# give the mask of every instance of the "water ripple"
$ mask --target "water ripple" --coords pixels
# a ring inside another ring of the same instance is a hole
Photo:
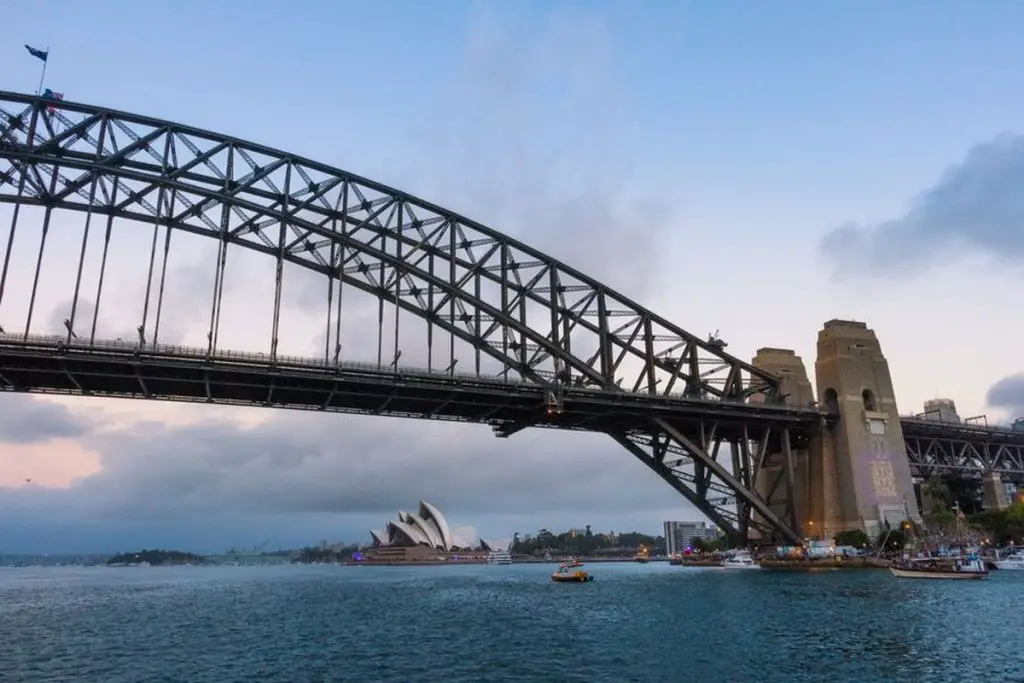
[[[599,580],[589,585],[558,585],[546,580],[549,567],[367,568],[315,567],[250,568],[42,569],[0,570],[0,680],[33,683],[70,681],[227,683],[249,681],[511,682],[542,681],[601,683],[708,680],[719,682],[798,683],[905,681],[925,682],[1024,681],[1024,614],[1019,607],[1024,577],[1004,572],[976,584],[898,581],[883,572],[833,573],[811,575],[690,570],[659,565],[595,565]]]

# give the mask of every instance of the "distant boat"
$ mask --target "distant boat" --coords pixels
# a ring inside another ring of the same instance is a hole
[[[998,570],[1011,570],[1024,571],[1024,550],[1018,550],[1002,559],[997,559],[995,565]]]
[[[733,556],[728,558],[723,562],[722,566],[727,569],[760,569],[760,566],[748,551],[737,551]]]
[[[633,556],[633,562],[646,563],[650,562],[650,550],[643,546],[640,546],[638,552]]]
[[[988,566],[975,552],[971,551],[964,555],[948,557],[934,557],[930,556],[914,558],[906,557],[889,567],[890,572],[897,578],[907,579],[912,578],[933,579],[975,580],[988,578],[989,573]],[[956,536],[960,539],[962,530],[961,525],[964,515],[957,502],[953,509],[956,514]],[[913,526],[909,525],[909,530],[916,546],[917,541]],[[884,540],[882,546],[886,546]]]
[[[574,583],[591,582],[595,578],[581,568],[584,564],[572,558],[561,564],[556,572],[551,575],[552,581],[559,582],[570,582]]]
[[[487,560],[487,564],[492,565],[508,565],[512,564],[512,558],[510,552],[505,549],[498,549],[496,550],[492,550],[488,553]]]

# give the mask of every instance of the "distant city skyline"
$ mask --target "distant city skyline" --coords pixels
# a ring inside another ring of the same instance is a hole
[[[411,192],[505,232],[598,278],[698,336],[718,329],[734,354],[747,360],[762,346],[794,348],[813,377],[816,332],[829,318],[860,319],[876,331],[891,369],[901,413],[921,412],[927,398],[953,398],[960,414],[1005,423],[1024,414],[1024,373],[1018,349],[1024,330],[1018,311],[1024,249],[1024,136],[1024,101],[1011,66],[1024,58],[1018,31],[1024,7],[1007,3],[986,8],[921,3],[824,5],[665,2],[642,12],[619,3],[450,3],[437,7],[402,1],[385,5],[311,0],[283,11],[275,1],[251,0],[239,31],[213,29],[240,21],[237,8],[196,2],[104,0],[76,7],[13,0],[0,89],[33,92],[42,66],[23,46],[49,47],[45,86],[79,101],[166,118],[302,154]],[[295,547],[324,538],[357,541],[410,498],[427,498],[486,538],[582,525],[657,533],[664,520],[701,518],[679,495],[605,436],[531,430],[500,441],[486,427],[206,406],[0,394],[0,552],[113,551],[156,545],[206,552],[263,542]],[[226,346],[248,348],[264,344],[273,270],[256,257],[232,261]],[[168,339],[201,346],[213,269],[211,246],[198,241],[175,266]],[[311,356],[323,351],[319,291],[301,287],[286,292],[286,353]],[[144,265],[145,234],[112,242],[108,331],[131,334],[137,322],[115,302]],[[0,304],[0,323],[23,316],[36,244],[19,231],[10,292]],[[66,264],[40,283],[35,320],[60,330],[69,290]],[[73,262],[84,217],[56,217],[50,251],[60,265]],[[384,51],[374,30],[337,36],[342,25],[386,26],[394,42]],[[354,360],[374,357],[373,344],[355,338],[346,351]],[[376,323],[376,306],[354,308],[348,324]],[[0,204],[0,250],[6,246],[12,207]]]

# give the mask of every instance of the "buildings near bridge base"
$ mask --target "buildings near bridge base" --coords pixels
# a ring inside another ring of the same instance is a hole
[[[692,545],[693,539],[698,538],[708,541],[714,541],[720,538],[722,533],[719,529],[703,521],[665,521],[663,525],[666,548],[666,555],[670,557],[681,554]]]

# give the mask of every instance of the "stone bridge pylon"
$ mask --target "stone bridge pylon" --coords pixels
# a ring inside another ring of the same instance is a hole
[[[889,367],[874,331],[859,321],[830,320],[819,330],[815,371],[818,402],[831,416],[819,434],[792,448],[792,464],[781,456],[770,456],[767,465],[758,472],[757,490],[777,510],[793,505],[798,525],[808,538],[830,538],[843,530],[862,529],[873,537],[889,524],[896,524],[906,519],[921,521]],[[780,377],[787,405],[814,406],[815,398],[803,360],[790,349],[761,348],[754,357],[753,364]],[[791,493],[776,484],[787,479],[782,471],[789,466],[792,472]]]

